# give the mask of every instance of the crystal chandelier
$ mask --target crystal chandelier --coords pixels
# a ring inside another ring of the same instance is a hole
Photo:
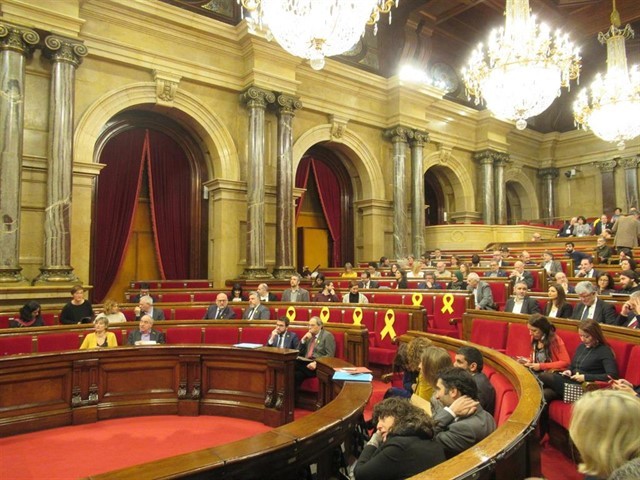
[[[607,45],[607,71],[605,75],[597,74],[591,86],[591,100],[586,89],[581,91],[574,105],[574,117],[577,123],[584,129],[590,128],[599,138],[609,142],[615,142],[620,150],[624,149],[626,142],[640,135],[640,72],[637,65],[628,70],[625,46],[625,39],[633,37],[634,33],[628,23],[624,29],[620,29],[620,18],[615,6],[614,0],[611,21],[612,25],[606,33],[599,33],[598,40],[602,43]]]
[[[237,0],[248,13],[246,19],[252,32],[263,32],[267,38],[273,37],[286,50],[293,55],[308,59],[313,69],[320,70],[325,66],[325,57],[341,54],[351,49],[364,33],[367,24],[377,25],[381,13],[389,13],[393,5],[397,6],[398,0]]]
[[[569,86],[570,80],[578,78],[580,69],[580,55],[566,36],[556,32],[552,37],[548,27],[544,24],[537,25],[535,16],[530,15],[529,0],[506,0],[505,27],[492,31],[489,37],[486,56],[481,43],[473,53],[467,68],[462,70],[462,74],[468,97],[474,96],[476,105],[483,101],[496,117],[515,122],[518,129],[523,130],[527,124],[526,119],[539,114],[546,110],[560,93],[560,88]]]

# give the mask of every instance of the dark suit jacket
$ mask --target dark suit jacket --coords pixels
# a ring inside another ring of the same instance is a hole
[[[573,311],[573,306],[565,302],[560,308],[556,314],[556,318],[566,318],[568,319],[572,317]],[[544,315],[548,316],[551,309],[552,304],[549,300],[546,305]]]
[[[152,308],[152,312],[151,316],[154,321],[158,321],[165,320],[165,316],[163,310],[159,308]],[[142,311],[140,315],[135,317],[135,320],[138,321],[140,320],[141,316],[145,315]]]
[[[266,320],[270,319],[270,310],[266,307],[261,304],[256,307],[256,311],[253,316],[252,320]],[[250,307],[244,311],[242,319],[248,319],[250,315],[252,308]]]
[[[318,334],[316,342],[313,352],[313,358],[330,357],[335,357],[336,347],[335,339],[332,333],[323,328]],[[300,356],[305,357],[309,343],[308,341],[304,343],[300,342],[299,348]]]
[[[524,302],[520,314],[527,314],[540,313],[540,309],[539,305],[537,301],[527,296],[524,298]],[[514,307],[515,301],[513,297],[512,297],[507,300],[505,307],[505,312],[512,312]]]
[[[502,270],[499,270],[496,272],[491,271],[485,272],[486,273],[482,276],[489,277],[506,277],[508,276],[506,272]]]
[[[493,415],[495,408],[495,398],[496,394],[494,388],[485,374],[481,372],[473,374],[473,378],[478,388],[478,398],[481,405],[489,414]]]
[[[299,302],[310,302],[310,298],[309,293],[307,290],[300,288],[298,292],[298,297],[296,301]],[[285,289],[282,295],[282,302],[291,302],[291,289]]]
[[[369,289],[379,288],[379,283],[378,281],[370,280],[369,283]],[[360,281],[358,284],[359,288],[368,288],[364,286],[365,284],[365,282]]]
[[[511,277],[510,280],[511,284],[514,285],[519,281],[524,281],[529,289],[533,288],[534,281],[533,277],[531,273],[525,270],[522,274],[521,276],[515,277]]]
[[[272,302],[277,301],[277,298],[275,294],[271,292],[268,293],[268,298],[267,300],[261,299],[262,302],[267,301]]]
[[[600,299],[596,299],[596,304],[593,319],[599,323],[603,323],[611,325],[618,325],[618,316],[616,313],[615,307],[611,304],[606,303]],[[582,303],[578,303],[574,309],[572,319],[580,320],[586,306]]]
[[[208,309],[203,319],[218,319],[218,309],[217,305],[211,305]],[[235,319],[236,317],[235,311],[231,307],[227,305],[223,310],[222,308],[222,314],[221,319]]]
[[[294,349],[298,349],[300,342],[298,337],[296,333],[291,331],[287,330],[284,335],[284,342],[282,348]],[[271,333],[267,340],[267,346],[278,346],[280,340],[280,336],[276,336],[273,343],[274,344],[270,343]]]
[[[450,458],[471,447],[495,431],[496,427],[494,418],[479,405],[477,411],[472,415],[465,417],[461,417],[454,421],[454,417],[445,409],[441,408],[434,414],[433,418],[435,422],[436,441],[443,445],[447,458]]]
[[[150,333],[150,340],[155,341],[159,344],[163,344],[166,343],[165,334],[161,332],[152,329]],[[135,345],[135,342],[141,340],[141,332],[138,330],[134,330],[129,333],[127,340],[127,345]]]
[[[622,316],[624,315],[620,314],[618,316],[618,321],[617,325],[625,327],[628,327],[632,320],[637,316],[638,318],[638,323],[632,328],[639,329],[640,327],[640,315],[635,315],[631,314],[627,316]]]

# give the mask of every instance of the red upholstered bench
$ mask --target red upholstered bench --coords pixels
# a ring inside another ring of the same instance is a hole
[[[9,318],[14,318],[18,315],[16,314],[1,314],[0,317],[0,329],[10,328],[9,327]]]
[[[196,302],[215,302],[216,298],[217,298],[218,292],[194,292],[193,297],[193,301]]]
[[[205,344],[215,344],[232,345],[240,342],[240,335],[239,328],[235,327],[208,327],[205,328],[204,341]]]
[[[182,308],[178,308],[172,309],[171,315],[171,319],[176,320],[198,320],[203,319],[208,307],[184,307]]]
[[[0,337],[0,355],[32,354],[33,349],[32,345],[33,341],[31,335],[16,335],[18,336]]]
[[[37,338],[37,348],[40,353],[45,352],[71,350],[75,350],[79,348],[84,337],[84,334],[80,334],[73,332],[67,333],[40,335]]]
[[[496,392],[494,418],[498,427],[504,423],[510,416],[518,405],[518,396],[514,389],[513,385],[501,373],[496,372],[490,377],[490,381]]]
[[[166,331],[166,340],[167,344],[201,344],[203,335],[202,332],[202,328],[198,327],[187,327],[183,328],[168,328]]]
[[[59,314],[47,313],[46,312],[41,314],[45,325],[48,326],[58,325],[59,323]]]
[[[509,324],[505,322],[494,321],[481,319],[473,319],[471,337],[471,342],[498,350],[504,352],[505,350]]]
[[[273,328],[265,327],[252,327],[250,328],[241,328],[240,337],[240,341],[244,343],[254,343],[266,345],[271,332],[273,331]]]
[[[428,317],[428,332],[448,336],[455,338],[461,338],[461,329],[462,325],[461,320],[463,314],[466,310],[467,296],[453,295],[452,299],[447,298],[447,293],[443,293],[434,296],[433,315]]]
[[[508,333],[506,344],[506,355],[513,357],[521,356],[529,358],[532,350],[531,339],[527,325],[516,323],[510,323]]]
[[[192,295],[187,292],[177,292],[173,293],[161,293],[157,295],[158,298],[158,302],[167,303],[173,303],[192,302]]]
[[[408,331],[409,323],[408,313],[404,312],[397,312],[391,309],[384,313],[380,312],[375,318],[375,323],[374,336],[370,336],[369,355],[369,363],[381,366],[383,371],[389,371],[395,357],[397,350],[397,346],[394,342],[396,337],[402,335]],[[395,317],[393,328],[395,335],[391,332],[385,330],[387,323],[387,316],[391,321],[391,314]],[[382,332],[385,332],[383,339]]]

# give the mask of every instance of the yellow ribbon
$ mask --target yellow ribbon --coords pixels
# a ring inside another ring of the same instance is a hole
[[[454,296],[449,293],[444,295],[443,300],[443,306],[441,309],[442,314],[443,313],[447,312],[445,313],[453,314],[454,312],[453,308],[452,308],[454,300]]]
[[[353,324],[359,326],[361,325],[361,322],[363,317],[363,313],[362,308],[358,307],[354,309],[352,319],[353,317]]]
[[[286,314],[287,317],[290,322],[294,321],[296,317],[296,312],[295,307],[291,306],[289,307],[288,308]]]
[[[423,299],[423,295],[420,293],[414,293],[412,297],[412,301],[414,306],[421,306],[422,304]]]
[[[324,324],[330,320],[330,312],[329,308],[325,306],[325,307],[322,308],[320,313],[320,317]]]
[[[380,332],[382,341],[385,338],[388,333],[393,340],[397,336],[393,326],[395,322],[395,315],[394,310],[388,309],[385,315],[385,325],[384,329]]]

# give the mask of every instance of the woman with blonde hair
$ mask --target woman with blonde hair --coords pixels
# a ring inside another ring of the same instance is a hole
[[[80,348],[81,349],[88,349],[106,347],[117,347],[118,345],[115,334],[107,331],[109,326],[109,321],[107,317],[101,317],[95,319],[94,326],[94,332],[87,334]]]
[[[422,408],[430,414],[432,413],[431,400],[436,389],[437,375],[439,371],[453,365],[451,357],[447,351],[443,347],[430,346],[421,354],[420,370],[416,392],[411,398],[412,403]]]
[[[107,318],[110,324],[117,323],[123,323],[127,321],[124,315],[119,309],[119,304],[115,300],[111,299],[105,299],[103,307],[103,313],[99,314],[96,318]]]
[[[599,390],[584,394],[574,405],[569,433],[581,456],[582,461],[579,465],[579,472],[601,479],[616,478],[615,471],[627,469],[630,464],[637,464],[640,460],[640,400],[622,392],[611,390]]]

